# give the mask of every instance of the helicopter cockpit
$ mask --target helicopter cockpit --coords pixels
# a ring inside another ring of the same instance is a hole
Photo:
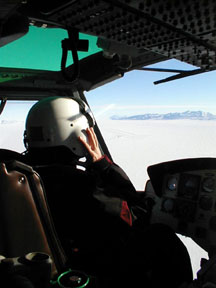
[[[35,102],[51,96],[78,98],[90,106],[85,94],[103,86],[117,81],[138,70],[142,73],[174,73],[174,75],[153,82],[157,87],[164,83],[210,72],[216,70],[216,3],[212,0],[194,1],[186,0],[139,0],[135,1],[125,0],[51,1],[51,2],[31,0],[13,0],[11,1],[2,1],[0,9],[0,52],[3,51],[0,68],[0,115],[4,115],[7,105],[14,102],[30,101]],[[145,187],[145,206],[150,212],[150,223],[165,223],[177,233],[191,238],[209,254],[209,261],[204,259],[196,278],[189,287],[216,287],[216,249],[216,157],[188,158],[152,164],[147,167],[149,179]],[[68,288],[68,278],[72,279],[74,287],[82,288],[94,284],[84,273],[69,271],[61,271],[61,267],[65,265],[66,257],[58,241],[43,191],[43,186],[39,175],[29,166],[23,163],[23,154],[1,148],[0,153],[0,175],[0,190],[14,191],[9,198],[0,195],[3,205],[10,210],[11,233],[2,245],[12,251],[8,257],[13,259],[13,267],[26,271],[27,263],[40,259],[46,269],[50,269],[50,257],[46,258],[43,253],[51,253],[56,266],[62,276],[51,284]],[[17,220],[14,203],[9,201],[14,197],[18,202],[21,184],[27,196],[26,207],[30,205],[30,210],[35,211],[30,217],[36,228],[28,241],[32,241],[34,249],[43,250],[42,254],[30,255],[31,247],[26,250],[22,245],[17,245],[15,240],[24,241],[28,226],[22,226],[22,235],[20,239],[12,222]],[[47,44],[50,57],[43,60],[51,65],[46,69],[39,65],[42,60],[34,57],[34,66],[27,67],[25,60],[33,55],[33,50],[22,56],[21,63],[14,65],[10,61],[11,51],[17,51],[19,40],[23,39],[23,47],[28,48],[28,43],[40,37],[45,30],[49,32],[52,40]],[[174,59],[190,65],[190,69],[157,68],[157,64],[169,59]],[[96,120],[95,129],[102,151],[112,159],[112,154]],[[57,42],[59,46],[58,53],[51,54]],[[39,235],[39,244],[33,240]],[[25,258],[19,259],[20,254],[26,254]],[[40,281],[38,288],[43,286]],[[5,223],[3,228],[8,230]],[[48,283],[46,278],[43,283]],[[10,49],[14,45],[14,50]],[[31,276],[31,271],[27,269]]]

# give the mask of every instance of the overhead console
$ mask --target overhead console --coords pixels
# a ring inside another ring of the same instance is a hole
[[[146,187],[147,198],[151,198],[154,204],[152,210],[151,223],[163,223],[168,225],[174,229],[176,233],[191,237],[194,241],[204,249],[211,255],[216,254],[216,158],[199,158],[195,159],[189,159],[166,162],[151,166],[148,167],[148,172],[150,179],[147,184]]]

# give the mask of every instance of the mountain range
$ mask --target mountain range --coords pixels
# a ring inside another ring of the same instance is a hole
[[[216,120],[216,115],[214,115],[208,112],[198,111],[187,111],[183,112],[177,112],[164,114],[160,114],[156,113],[150,114],[150,113],[138,115],[128,116],[121,116],[115,115],[111,116],[111,119],[114,120],[179,120],[183,119],[198,120]]]

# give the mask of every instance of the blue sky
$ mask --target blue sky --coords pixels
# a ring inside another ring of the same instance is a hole
[[[125,115],[130,115],[144,113],[158,113],[177,112],[189,110],[200,110],[207,112],[216,113],[216,88],[215,90],[216,71],[189,77],[161,84],[155,85],[152,83],[157,80],[163,79],[174,74],[166,73],[139,71],[135,71],[125,74],[123,78],[95,90],[87,93],[90,104],[99,109],[103,107],[106,111],[103,113],[107,115],[111,113]],[[171,60],[158,64],[150,66],[153,67],[157,67],[181,69],[195,69],[191,66],[176,60]]]
[[[139,71],[134,71],[126,74],[123,78],[86,93],[88,101],[97,117],[108,117],[115,114],[122,115],[130,115],[146,113],[162,113],[191,110],[200,110],[216,114],[216,91],[215,87],[216,71],[189,77],[157,85],[152,84],[156,81],[175,74],[166,73]],[[61,55],[61,40],[67,37],[67,33],[61,29],[50,29],[42,30],[38,28],[30,27],[30,33],[18,40],[4,47],[0,48],[0,66],[7,67],[11,67],[15,66],[19,67],[28,68],[59,70]],[[178,69],[194,69],[194,67],[176,60],[172,60],[150,66],[153,67],[158,67]],[[23,114],[23,109],[28,111],[29,105],[25,106],[20,104],[16,111],[17,117]],[[85,53],[81,52],[78,57],[84,57]],[[15,107],[15,104],[8,104],[8,106]],[[7,116],[6,110],[3,115]],[[95,50],[97,48],[95,41]],[[31,44],[29,46],[29,39]],[[69,56],[69,63],[71,61]]]

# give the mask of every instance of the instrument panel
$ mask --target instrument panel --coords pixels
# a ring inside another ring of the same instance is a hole
[[[163,170],[163,176],[161,179],[161,187],[159,195],[155,193],[151,180],[146,186],[146,196],[152,198],[154,201],[151,218],[151,223],[163,223],[173,228],[175,232],[190,237],[211,255],[216,253],[216,169],[212,169],[194,170],[171,173],[168,171]]]

